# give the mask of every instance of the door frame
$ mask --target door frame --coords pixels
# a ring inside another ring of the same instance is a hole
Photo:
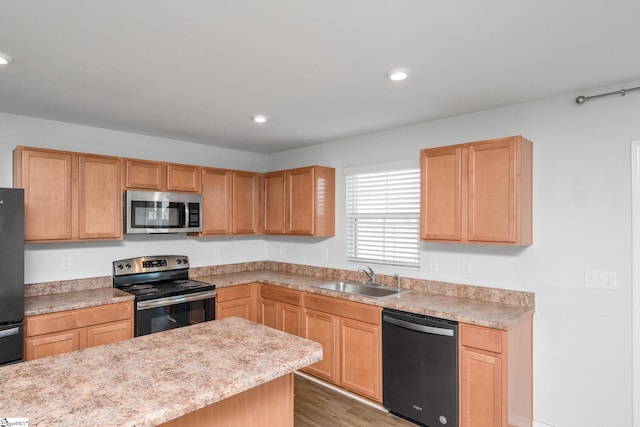
[[[632,179],[632,421],[633,427],[640,427],[640,141],[631,141]]]

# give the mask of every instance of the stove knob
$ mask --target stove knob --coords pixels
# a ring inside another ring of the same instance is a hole
[[[182,260],[183,264],[188,264],[188,260],[186,259],[184,259]]]
[[[127,269],[130,269],[131,268],[131,264],[127,263],[126,266]]]
[[[182,262],[182,260],[178,258],[177,261],[176,259],[177,264],[181,264]]]
[[[118,264],[117,267],[118,270],[122,270],[123,268],[122,264]]]

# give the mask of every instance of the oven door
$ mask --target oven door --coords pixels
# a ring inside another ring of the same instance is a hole
[[[216,290],[199,292],[176,296],[140,301],[136,302],[136,313],[135,320],[136,336],[140,336],[199,323],[215,319],[215,302]]]

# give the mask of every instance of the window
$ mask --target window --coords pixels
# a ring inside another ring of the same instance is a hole
[[[419,218],[420,210],[420,169],[416,166],[396,168],[380,171],[380,166],[371,171],[353,168],[346,172],[347,242],[347,259],[350,261],[417,268],[420,266]]]

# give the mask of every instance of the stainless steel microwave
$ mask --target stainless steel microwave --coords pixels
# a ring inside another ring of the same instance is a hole
[[[175,233],[198,232],[202,231],[202,198],[201,194],[139,191],[125,191],[125,234]]]

